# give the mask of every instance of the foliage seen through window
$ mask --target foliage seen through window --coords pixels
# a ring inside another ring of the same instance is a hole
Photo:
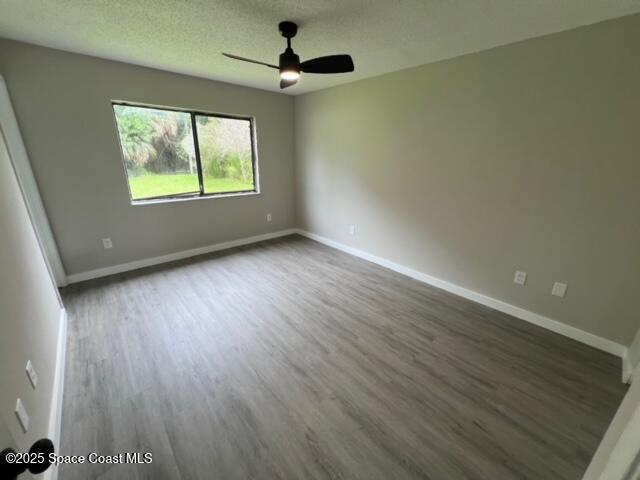
[[[247,119],[118,104],[114,104],[114,108],[122,152],[132,200],[140,200],[166,197],[193,196],[237,192],[255,191],[254,166],[251,120]],[[192,129],[196,124],[196,136]]]

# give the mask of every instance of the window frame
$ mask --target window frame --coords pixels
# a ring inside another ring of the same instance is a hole
[[[174,107],[169,107],[126,101],[111,100],[111,105],[121,157],[122,164],[129,193],[130,203],[134,205],[152,204],[214,198],[243,196],[260,194],[259,181],[255,117],[251,116],[222,113]],[[195,158],[199,187],[199,191],[149,197],[134,199],[132,194],[121,141],[115,106],[123,106],[186,113],[190,115]],[[196,116],[213,117],[248,121],[250,128],[253,182],[253,189],[236,191],[209,193],[205,193],[205,188],[196,121]]]

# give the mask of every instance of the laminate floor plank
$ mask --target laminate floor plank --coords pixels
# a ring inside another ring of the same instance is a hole
[[[61,467],[60,480],[91,479],[282,479],[579,480],[627,389],[620,382],[620,359],[297,235],[72,285],[62,290],[69,317],[69,332],[63,413],[62,454],[152,452],[155,460],[149,465],[90,465]]]

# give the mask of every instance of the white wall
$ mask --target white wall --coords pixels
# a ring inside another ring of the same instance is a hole
[[[305,230],[627,346],[638,328],[637,277],[640,267],[640,221],[639,102],[640,68],[640,14],[364,80],[295,98],[296,143],[297,224]],[[565,299],[550,295],[555,281],[569,283]],[[526,287],[513,284],[515,270],[528,271]],[[349,224],[356,224],[356,235],[349,235]]]
[[[50,435],[50,417],[54,400],[54,381],[58,351],[58,343],[62,316],[61,304],[44,260],[8,155],[3,135],[0,135],[0,329],[0,424],[5,424],[19,449],[26,452],[35,440]],[[22,400],[30,416],[30,428],[26,435],[22,432],[14,414],[15,403],[19,396]],[[31,360],[38,374],[37,390],[32,388],[25,371],[27,360]]]
[[[626,473],[640,451],[640,371],[636,371],[630,388],[602,440],[582,480],[636,480],[637,477],[625,478]]]

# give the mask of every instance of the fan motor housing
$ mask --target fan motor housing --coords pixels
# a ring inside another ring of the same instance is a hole
[[[294,70],[298,71],[300,67],[300,59],[298,55],[294,53],[292,49],[288,48],[279,56],[279,63],[280,71],[287,70]]]

